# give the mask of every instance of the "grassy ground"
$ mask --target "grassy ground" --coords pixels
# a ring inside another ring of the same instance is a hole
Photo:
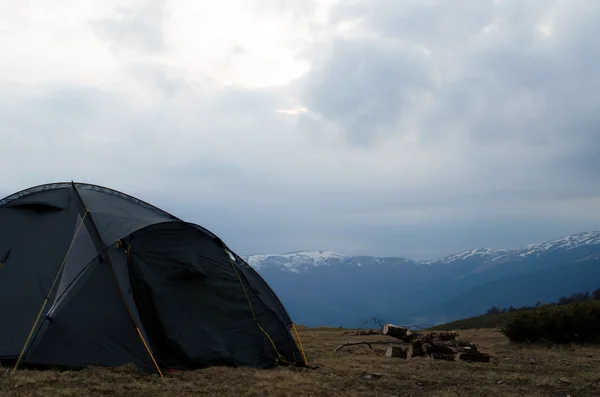
[[[40,371],[18,371],[13,378],[0,374],[0,396],[171,396],[295,396],[368,396],[372,397],[395,396],[401,397],[418,396],[524,396],[531,397],[544,396],[579,397],[600,395],[600,384],[591,383],[600,376],[600,347],[526,347],[510,345],[500,332],[493,330],[462,331],[459,338],[476,342],[482,351],[493,355],[493,362],[485,363],[446,362],[421,358],[407,360],[386,358],[383,354],[386,346],[373,346],[374,350],[362,346],[346,348],[336,353],[332,350],[339,344],[353,340],[381,340],[383,337],[344,337],[341,329],[301,329],[301,336],[312,365],[319,366],[316,370],[295,371],[283,368],[261,371],[250,369],[213,368],[185,373],[167,374],[165,378],[137,373],[130,368],[108,369],[96,369],[68,372]],[[380,379],[364,379],[364,374],[383,373]]]

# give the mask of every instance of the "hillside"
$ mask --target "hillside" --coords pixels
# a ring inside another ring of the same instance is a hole
[[[428,330],[437,331],[471,330],[472,329],[492,329],[501,328],[517,316],[518,312],[504,312],[506,313],[490,314],[486,314],[458,320],[447,323],[441,324],[428,328]]]
[[[510,322],[517,317],[519,313],[533,310],[545,307],[540,305],[532,306],[515,307],[511,305],[510,307],[499,308],[495,306],[488,309],[485,314],[458,320],[428,328],[431,330],[444,331],[478,329],[482,329],[503,328]],[[561,297],[554,302],[549,302],[546,306],[559,306],[567,309],[574,308],[576,304],[583,302],[594,301],[600,301],[600,288],[593,291],[588,291],[576,293],[569,296],[565,296]]]
[[[351,256],[329,251],[316,251],[246,256],[245,260],[259,272],[274,289],[296,322],[313,326],[322,325],[352,327],[371,317],[383,318],[392,322],[430,326],[480,314],[492,306],[516,306],[533,305],[539,301],[552,301],[561,296],[596,288],[600,283],[600,231],[580,233],[514,249],[479,248],[465,251],[432,261],[420,262],[400,257]]]
[[[482,283],[454,296],[439,304],[428,313],[431,322],[449,321],[482,313],[492,306],[504,307],[515,306],[533,306],[540,301],[547,303],[555,301],[560,297],[587,290],[593,290],[600,286],[600,264],[597,259],[572,262],[567,264],[550,266],[537,271],[500,278],[492,281]]]

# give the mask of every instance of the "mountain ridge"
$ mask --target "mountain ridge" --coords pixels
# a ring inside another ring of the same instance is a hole
[[[600,230],[573,234],[518,248],[500,249],[481,248],[468,250],[431,261],[415,261],[400,257],[378,257],[362,255],[347,255],[327,250],[299,251],[283,254],[252,255],[243,257],[273,288],[295,320],[302,324],[318,326],[355,326],[368,318],[376,317],[399,323],[432,325],[479,314],[491,306],[527,305],[555,299],[570,294],[600,287]]]
[[[275,253],[247,255],[241,257],[249,264],[257,269],[265,265],[267,260],[282,262],[287,260],[292,263],[286,267],[291,271],[298,272],[298,261],[311,261],[315,266],[324,265],[330,265],[338,261],[356,259],[357,265],[362,265],[358,258],[372,258],[379,261],[388,260],[400,260],[417,265],[426,265],[447,264],[470,259],[483,260],[483,264],[497,264],[516,259],[534,255],[538,256],[553,250],[563,249],[570,250],[586,245],[600,245],[600,230],[598,231],[589,231],[566,235],[537,243],[525,245],[517,248],[499,248],[479,247],[451,254],[435,260],[423,261],[417,261],[401,256],[348,255],[329,250],[318,250],[296,251],[279,254]]]

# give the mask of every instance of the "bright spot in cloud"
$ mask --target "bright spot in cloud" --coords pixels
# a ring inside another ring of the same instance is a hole
[[[552,36],[553,32],[553,26],[550,24],[544,24],[542,25],[538,25],[536,28],[537,31],[541,33],[545,36],[548,37]]]
[[[305,113],[309,111],[305,108],[295,108],[293,109],[277,109],[277,112],[282,114],[291,115],[297,115],[301,113]]]

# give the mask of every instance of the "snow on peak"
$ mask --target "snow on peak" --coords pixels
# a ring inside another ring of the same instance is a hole
[[[600,245],[600,231],[585,232],[562,237],[537,244],[531,244],[521,248],[509,249],[477,248],[454,254],[441,259],[424,262],[416,262],[402,258],[388,258],[361,256],[349,256],[331,251],[303,251],[284,254],[269,254],[245,256],[244,260],[251,266],[256,269],[271,267],[280,268],[297,273],[302,273],[313,267],[335,265],[339,264],[356,266],[390,264],[388,265],[400,264],[419,265],[448,264],[461,261],[473,261],[479,264],[477,270],[488,268],[508,261],[521,259],[532,256],[537,256],[557,250],[571,250],[581,246]]]
[[[568,250],[587,245],[593,245],[600,244],[600,231],[593,232],[584,232],[567,236],[565,236],[538,244],[531,244],[524,247],[523,250],[538,252],[541,251],[546,251],[558,249],[564,249]]]
[[[486,248],[477,248],[470,250],[466,251],[456,254],[450,256],[444,259],[444,261],[454,262],[454,261],[470,259],[480,259],[493,256],[497,256],[499,254],[504,254],[507,250],[500,249]]]
[[[450,263],[463,260],[474,259],[483,259],[484,263],[501,262],[506,260],[539,255],[557,250],[571,250],[582,246],[591,245],[600,245],[600,230],[593,232],[584,232],[566,236],[536,244],[530,244],[521,248],[509,249],[478,248],[451,255],[442,259],[428,262],[428,264],[439,263]]]
[[[338,262],[348,257],[345,255],[331,251],[302,251],[283,254],[275,254],[253,255],[244,258],[249,265],[257,269],[270,264],[282,266],[287,268],[292,271],[298,271],[298,267],[328,265],[334,262]]]

